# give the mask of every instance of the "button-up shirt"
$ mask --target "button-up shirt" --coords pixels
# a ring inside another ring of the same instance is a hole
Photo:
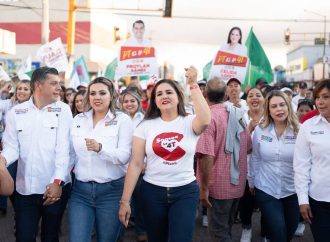
[[[76,162],[74,170],[77,179],[84,182],[93,181],[100,183],[103,183],[123,177],[126,171],[128,162],[131,154],[131,150],[133,131],[133,125],[129,116],[121,112],[116,112],[116,118],[110,110],[106,116],[93,127],[93,110],[76,115],[71,128],[71,137],[74,150],[75,160]],[[102,148],[100,152],[90,151],[87,150],[85,138],[95,139],[97,142],[102,144]]]
[[[259,125],[255,128],[253,136],[253,150],[250,162],[249,171],[249,187],[255,187],[278,199],[289,196],[295,193],[293,174],[293,156],[295,143],[296,139],[292,128],[287,128],[281,136],[282,137],[277,138],[274,125],[271,124],[263,130]]]
[[[64,181],[69,181],[69,164],[70,158],[69,153],[70,149],[69,134],[70,128],[72,121],[72,115],[68,105],[60,101],[55,102],[39,109],[34,105],[32,97],[30,100],[16,106],[10,110],[7,116],[7,125],[4,133],[3,140],[4,149],[2,155],[6,158],[8,166],[18,159],[18,163],[16,183],[16,191],[23,195],[40,194],[44,193],[47,185],[57,179]]]
[[[330,124],[325,118],[320,115],[318,115],[304,122],[301,127],[298,134],[294,155],[294,172],[295,186],[298,196],[299,204],[309,204],[308,196],[309,196],[318,201],[330,202],[330,149],[329,145],[330,135]]]
[[[214,166],[213,166],[208,188],[210,197],[217,199],[233,199],[242,197],[245,189],[247,172],[247,154],[250,149],[251,151],[251,136],[247,129],[243,132],[240,133],[240,148],[238,164],[239,174],[239,185],[235,185],[231,184],[230,167],[230,161],[231,157],[230,154],[225,152],[226,133],[228,126],[228,117],[229,115],[224,104],[220,103],[221,104],[215,104],[210,106],[211,114],[211,123],[201,135],[196,147],[197,158],[200,154],[214,157]],[[197,177],[200,184],[201,182],[201,171],[200,164],[201,160],[198,160],[197,167]]]

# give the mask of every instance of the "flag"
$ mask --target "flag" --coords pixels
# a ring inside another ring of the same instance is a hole
[[[73,70],[71,74],[70,81],[70,86],[72,82],[72,84],[76,85],[71,87],[76,88],[81,84],[83,84],[86,86],[88,85],[90,81],[90,76],[87,67],[86,63],[83,56],[82,55],[79,59],[74,62]],[[79,84],[78,82],[79,79]]]
[[[32,65],[31,56],[29,56],[29,58],[28,56],[24,62],[23,62],[21,67],[20,68],[17,73],[18,78],[21,80],[25,79],[30,80],[31,78],[30,76],[25,73],[27,73],[31,71],[32,69]]]
[[[251,29],[245,44],[247,48],[247,53],[250,62],[244,84],[242,89],[244,90],[245,86],[249,84],[251,87],[255,86],[255,83],[257,79],[261,78],[261,77],[266,79],[269,84],[272,81],[273,77],[271,66],[269,61],[260,43],[254,33],[252,27]]]
[[[0,64],[0,81],[6,81],[6,82],[11,80],[11,79],[7,73]]]
[[[210,72],[212,65],[212,60],[206,64],[203,68],[203,79],[208,80],[209,78]]]
[[[107,65],[104,75],[107,78],[111,80],[115,80],[115,75],[117,64],[117,58],[114,58],[111,63]]]
[[[80,80],[78,74],[76,70],[73,70],[72,76],[70,78],[69,87],[76,89],[77,89],[77,88],[80,84]]]

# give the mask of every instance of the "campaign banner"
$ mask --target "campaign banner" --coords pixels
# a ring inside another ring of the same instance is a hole
[[[116,77],[133,76],[153,75],[157,75],[158,71],[158,65],[154,47],[144,47],[122,46],[120,50],[120,56],[118,61],[118,65],[116,71]]]
[[[209,78],[217,77],[226,82],[230,79],[233,78],[237,78],[242,83],[244,83],[246,73],[248,65],[248,57],[243,55],[235,54],[224,51],[220,49],[217,53],[212,63],[211,69],[210,73]]]
[[[32,63],[31,56],[28,56],[22,64],[20,68],[17,73],[17,75],[20,80],[24,80],[25,79],[29,80],[31,79],[29,75],[25,74],[31,71],[32,69]]]
[[[64,47],[60,38],[58,38],[40,47],[37,52],[37,58],[42,62],[44,63],[49,67],[57,68],[58,72],[65,72],[69,67],[67,56]]]
[[[6,82],[11,80],[11,79],[7,73],[0,64],[0,81],[6,81]]]

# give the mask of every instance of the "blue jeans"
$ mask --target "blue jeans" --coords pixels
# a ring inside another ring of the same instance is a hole
[[[317,201],[309,197],[309,201],[311,209],[313,216],[311,227],[312,232],[315,242],[328,242],[330,237],[330,202],[323,202]]]
[[[67,186],[63,187],[61,199],[53,204],[46,206],[42,205],[43,201],[43,194],[22,195],[16,192],[15,193],[15,204],[16,226],[16,242],[35,242],[37,236],[39,220],[42,218],[41,229],[41,242],[59,242],[59,232],[61,223],[61,219],[64,211],[65,205],[67,201],[66,197],[70,189],[70,185],[65,185]]]
[[[267,226],[267,231],[269,234],[271,242],[284,242],[289,241],[292,239],[299,222],[299,208],[297,195],[295,194],[284,198],[278,199],[256,188],[256,199]]]
[[[148,242],[188,242],[192,241],[195,222],[196,211],[199,199],[199,189],[195,180],[189,184],[183,186],[167,188],[169,187],[163,187],[151,184],[143,180],[141,186],[141,192],[143,204],[143,213],[147,230]]]
[[[147,234],[146,233],[145,222],[144,222],[142,205],[141,190],[141,183],[143,179],[141,174],[138,180],[132,195],[132,205],[133,213],[135,221],[135,234],[138,236]]]
[[[115,242],[120,234],[121,226],[118,215],[119,207],[119,202],[123,191],[124,177],[106,183],[88,182],[82,182],[78,180],[75,180],[69,202],[68,212],[69,232],[69,242],[90,242],[94,225],[95,225],[96,229],[97,242]]]

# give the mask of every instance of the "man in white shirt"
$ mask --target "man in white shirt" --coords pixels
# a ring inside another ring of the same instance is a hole
[[[228,97],[228,101],[225,102],[226,106],[227,104],[231,104],[241,109],[241,110],[244,113],[248,111],[248,107],[246,101],[240,98],[241,93],[242,89],[241,86],[241,82],[236,78],[232,78],[228,80],[227,85],[227,91],[226,93]]]
[[[0,156],[0,160],[8,165],[18,160],[15,197],[16,231],[16,242],[22,242],[35,241],[37,234],[39,221],[42,217],[41,236],[41,241],[46,242],[59,242],[58,234],[61,222],[61,218],[65,207],[66,200],[62,193],[62,186],[69,181],[70,162],[69,149],[70,151],[69,134],[70,127],[72,120],[72,115],[69,106],[58,100],[61,89],[58,71],[53,68],[43,67],[34,71],[31,80],[31,87],[33,91],[33,96],[27,101],[16,106],[8,112],[7,121],[8,124],[4,133],[3,140],[4,149]],[[63,188],[63,194],[67,193]]]
[[[152,45],[150,40],[146,39],[143,38],[143,37],[145,30],[145,26],[143,21],[142,20],[138,20],[133,23],[133,37],[132,37],[126,41],[123,45],[126,46],[144,46],[151,47]]]
[[[292,99],[293,104],[297,106],[298,106],[299,100],[304,99],[306,99],[307,86],[306,82],[303,82],[303,81],[298,84],[299,89],[299,93],[295,96]]]

